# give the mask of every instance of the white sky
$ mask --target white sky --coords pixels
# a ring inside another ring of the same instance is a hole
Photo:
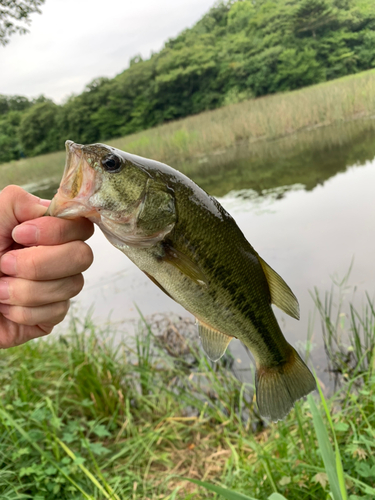
[[[72,93],[79,94],[92,79],[102,76],[113,77],[128,67],[130,58],[139,53],[145,58],[149,57],[152,51],[157,52],[169,38],[174,37],[184,29],[193,25],[214,4],[213,0],[47,0],[42,7],[42,14],[33,14],[28,35],[11,35],[10,42],[4,47],[0,45],[0,94],[21,95],[36,97],[43,94],[59,103]]]

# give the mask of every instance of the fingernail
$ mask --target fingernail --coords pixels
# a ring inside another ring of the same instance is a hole
[[[0,301],[9,299],[9,286],[7,282],[3,280],[0,280]]]
[[[16,273],[16,257],[10,253],[6,253],[6,254],[2,256],[0,263],[0,268],[2,273],[8,275],[15,275]]]
[[[18,243],[25,245],[29,245],[36,244],[39,238],[39,229],[33,224],[22,224],[17,226],[13,229],[12,236],[14,240]]]
[[[6,315],[10,312],[9,311],[10,306],[5,304],[1,304],[0,302],[0,313]]]

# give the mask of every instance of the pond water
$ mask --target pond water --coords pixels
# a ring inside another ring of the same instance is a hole
[[[360,291],[356,295],[359,306],[366,290],[372,296],[375,286],[374,239],[375,203],[374,197],[375,175],[375,129],[372,120],[311,132],[263,145],[263,154],[255,154],[252,148],[238,148],[215,159],[213,167],[209,158],[200,158],[194,167],[192,176],[206,191],[217,197],[234,218],[246,237],[266,262],[276,270],[290,286],[300,302],[301,321],[294,320],[275,308],[275,312],[286,337],[291,343],[301,348],[306,340],[310,321],[314,311],[314,304],[310,294],[316,288],[323,293],[331,288],[332,276],[344,277],[353,261],[350,283]],[[94,265],[85,273],[85,288],[74,301],[82,316],[91,308],[96,323],[114,322],[119,324],[123,335],[131,335],[139,316],[138,307],[146,318],[157,313],[185,317],[190,314],[165,295],[124,255],[109,244],[100,231],[96,230],[89,242],[95,255]],[[325,360],[319,320],[311,328],[313,346],[312,357],[320,379],[327,384],[329,376],[324,372]],[[249,364],[239,341],[232,341],[231,351],[243,366]],[[44,186],[40,184],[31,190],[45,197],[52,195],[57,186]],[[288,147],[292,140],[296,146]]]

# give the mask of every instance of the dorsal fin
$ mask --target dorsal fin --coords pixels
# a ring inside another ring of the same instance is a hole
[[[259,260],[267,279],[271,295],[271,302],[282,310],[287,314],[296,319],[300,319],[299,306],[297,299],[289,287],[281,277],[258,255]]]
[[[207,355],[211,360],[215,362],[219,360],[224,354],[229,344],[233,337],[224,334],[202,323],[198,319],[198,325],[199,335],[201,339],[203,349]]]

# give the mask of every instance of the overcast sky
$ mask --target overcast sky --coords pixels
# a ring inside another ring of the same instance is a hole
[[[6,47],[0,46],[0,94],[17,94],[29,97],[36,97],[43,94],[59,103],[73,93],[80,93],[91,80],[100,76],[112,77],[121,72],[128,66],[130,58],[139,53],[145,58],[150,56],[151,51],[158,52],[166,40],[175,36],[184,29],[193,25],[215,2],[210,0],[47,0],[42,7],[42,14],[34,14],[29,28],[30,32],[25,35],[13,35]]]

